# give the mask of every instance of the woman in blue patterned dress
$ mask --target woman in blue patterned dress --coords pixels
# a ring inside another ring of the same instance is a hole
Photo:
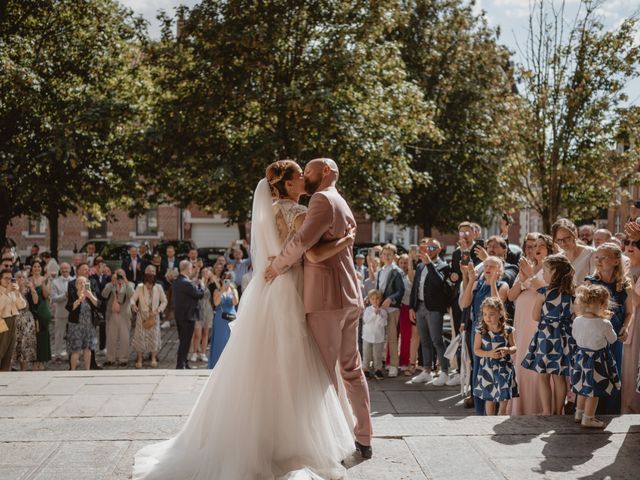
[[[622,250],[614,243],[604,243],[596,250],[595,257],[596,270],[594,275],[586,277],[586,284],[599,285],[604,286],[609,292],[612,302],[612,312],[611,323],[618,339],[608,347],[616,363],[617,375],[622,379],[623,351],[623,344],[629,337],[628,329],[634,313],[631,281],[627,278],[622,260]],[[621,414],[621,397],[619,389],[610,396],[600,403],[599,413],[608,414]],[[633,388],[633,385],[626,386],[622,388]]]
[[[614,313],[608,309],[610,305],[610,296],[606,287],[599,285],[585,285],[578,288],[577,293],[576,305],[580,315],[575,319],[573,327],[576,344],[576,349],[571,368],[571,381],[573,390],[578,396],[575,414],[575,421],[585,427],[592,428],[603,428],[605,423],[595,418],[596,411],[600,397],[609,398],[615,393],[620,391],[621,384],[615,359],[611,353],[610,345],[619,340],[612,324],[609,320]]]
[[[213,324],[213,331],[208,366],[210,368],[214,368],[220,357],[230,337],[231,332],[230,325],[230,320],[227,315],[235,316],[239,299],[237,290],[231,279],[231,272],[227,272],[224,276],[222,289],[216,289],[213,294],[213,301],[215,309]]]
[[[512,356],[516,351],[515,341],[513,335],[514,329],[506,324],[506,312],[500,299],[496,297],[487,297],[480,306],[482,320],[476,332],[474,343],[474,353],[479,359],[479,368],[473,393],[474,397],[484,400],[486,415],[495,415],[495,402],[499,403],[498,415],[506,415],[508,401],[518,395]]]
[[[573,315],[572,308],[574,288],[574,269],[567,257],[562,254],[555,254],[546,257],[543,263],[543,278],[548,287],[538,289],[538,298],[533,309],[534,320],[538,321],[538,328],[532,339],[527,353],[522,362],[522,366],[539,374],[539,393],[544,415],[562,415],[567,389],[567,378],[569,373],[572,351],[574,343],[571,334],[571,326]]]

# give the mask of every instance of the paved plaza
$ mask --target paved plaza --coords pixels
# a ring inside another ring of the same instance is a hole
[[[574,425],[570,417],[547,418],[535,417],[475,417],[459,405],[460,397],[456,388],[406,384],[406,377],[371,383],[374,430],[374,459],[367,461],[347,459],[350,479],[376,480],[427,479],[515,479],[532,478],[637,479],[640,468],[640,415],[612,418],[606,430],[586,432]],[[141,446],[170,437],[179,430],[207,379],[208,371],[143,370],[16,372],[0,374],[0,480],[125,479],[130,478],[133,455]]]

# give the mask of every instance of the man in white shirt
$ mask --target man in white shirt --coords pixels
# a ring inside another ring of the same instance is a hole
[[[53,281],[51,292],[51,302],[54,307],[54,340],[53,357],[59,361],[67,356],[66,348],[64,344],[69,314],[66,308],[68,288],[68,284],[71,280],[70,272],[71,268],[67,262],[60,265],[60,275],[56,277]]]

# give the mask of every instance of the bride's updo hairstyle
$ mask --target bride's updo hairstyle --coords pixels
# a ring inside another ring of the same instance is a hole
[[[285,182],[293,179],[294,175],[298,174],[300,166],[292,160],[280,160],[269,165],[266,170],[266,178],[269,184],[272,196],[275,199],[286,198],[288,194],[286,189]]]

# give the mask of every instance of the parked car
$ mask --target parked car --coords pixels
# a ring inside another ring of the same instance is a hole
[[[93,243],[96,248],[96,254],[101,255],[103,250],[105,246],[111,243],[111,241],[107,239],[91,239],[84,243],[77,253],[85,254],[87,251],[87,245]]]
[[[203,262],[206,267],[212,266],[220,255],[224,255],[227,249],[224,247],[204,247],[202,248],[198,248],[198,257],[203,259]]]
[[[380,243],[367,242],[369,243],[357,243],[353,245],[354,257],[358,254],[362,254],[366,257],[368,254],[369,249],[374,247],[384,245]],[[395,244],[397,251],[398,255],[408,253],[407,249],[403,245]]]
[[[138,244],[130,242],[121,242],[113,241],[115,242],[110,242],[104,245],[100,253],[104,260],[106,265],[113,271],[116,269],[121,267],[123,259],[128,255],[130,247],[134,246],[138,247]]]
[[[153,249],[153,253],[159,253],[162,257],[166,257],[166,249],[168,245],[172,245],[175,249],[176,257],[181,260],[187,257],[189,250],[196,247],[193,241],[189,240],[163,240],[156,245]]]

